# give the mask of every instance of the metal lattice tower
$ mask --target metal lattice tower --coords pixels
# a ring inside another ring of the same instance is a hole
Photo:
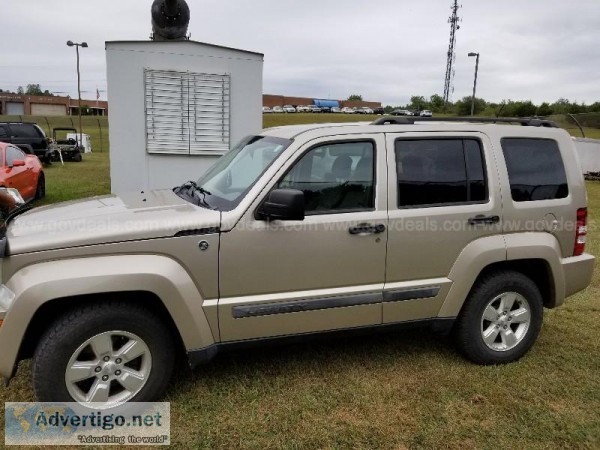
[[[453,85],[454,75],[455,50],[456,38],[456,33],[458,29],[460,29],[458,13],[459,6],[458,4],[458,0],[454,0],[451,8],[452,14],[448,20],[451,26],[450,39],[447,56],[447,65],[445,78],[444,93],[443,97],[444,99],[444,103],[447,104],[454,89]]]

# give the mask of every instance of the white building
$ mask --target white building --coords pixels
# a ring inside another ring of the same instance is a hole
[[[594,172],[600,172],[600,140],[583,138],[574,138],[579,160],[583,173]]]
[[[108,96],[111,112],[109,116],[111,172],[111,189],[113,193],[136,190],[170,188],[189,180],[196,180],[222,155],[245,136],[259,133],[262,128],[262,88],[263,54],[251,52],[191,41],[116,41],[106,43]]]

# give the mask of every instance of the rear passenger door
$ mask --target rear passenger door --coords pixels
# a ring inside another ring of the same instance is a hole
[[[448,275],[462,250],[473,241],[497,233],[501,230],[501,196],[491,144],[486,135],[479,132],[439,134],[432,138],[431,134],[413,133],[387,134],[389,181],[388,200],[389,216],[389,231],[383,311],[383,322],[388,323],[424,319],[436,316],[451,285]]]

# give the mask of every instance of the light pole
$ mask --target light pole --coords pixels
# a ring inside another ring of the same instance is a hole
[[[86,48],[89,46],[86,42],[79,43],[75,43],[69,40],[67,43],[67,46],[76,48],[77,62],[77,69],[78,91],[78,105],[79,127],[79,143],[80,151],[83,144],[82,132],[81,101],[81,88],[80,84],[81,80],[80,73],[80,66],[79,47]]]
[[[475,71],[474,82],[472,98],[471,107],[471,116],[475,115],[474,114],[475,101],[476,91],[477,81],[478,71],[479,59],[480,53],[471,52],[467,54],[470,57],[476,57],[476,62]]]

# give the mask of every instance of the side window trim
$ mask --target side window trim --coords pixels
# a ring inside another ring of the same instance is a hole
[[[378,175],[377,164],[378,152],[376,139],[370,138],[360,138],[356,139],[348,138],[337,140],[325,141],[313,144],[306,149],[299,155],[295,159],[290,166],[278,180],[275,184],[272,190],[277,189],[279,185],[305,156],[312,151],[319,148],[333,145],[348,144],[371,143],[373,152],[373,208],[351,209],[340,209],[316,211],[306,211],[306,217],[349,213],[352,212],[370,212],[376,210],[377,192],[377,185]],[[263,202],[268,198],[268,194],[264,198]]]
[[[490,203],[489,181],[487,169],[488,165],[484,149],[484,145],[482,139],[477,136],[424,136],[422,137],[396,137],[394,140],[394,147],[393,147],[395,166],[393,169],[396,173],[396,209],[401,210],[418,209],[439,207],[452,206],[461,206],[485,204]],[[467,194],[470,199],[470,188],[471,174],[467,167],[467,163],[466,146],[465,141],[472,140],[478,143],[482,166],[485,188],[484,200],[469,200],[462,202],[450,202],[434,203],[415,205],[409,205],[403,206],[400,204],[401,198],[399,187],[398,168],[396,145],[399,141],[415,141],[418,140],[426,140],[430,141],[441,140],[460,140],[462,144],[463,154],[463,158],[467,183]]]

